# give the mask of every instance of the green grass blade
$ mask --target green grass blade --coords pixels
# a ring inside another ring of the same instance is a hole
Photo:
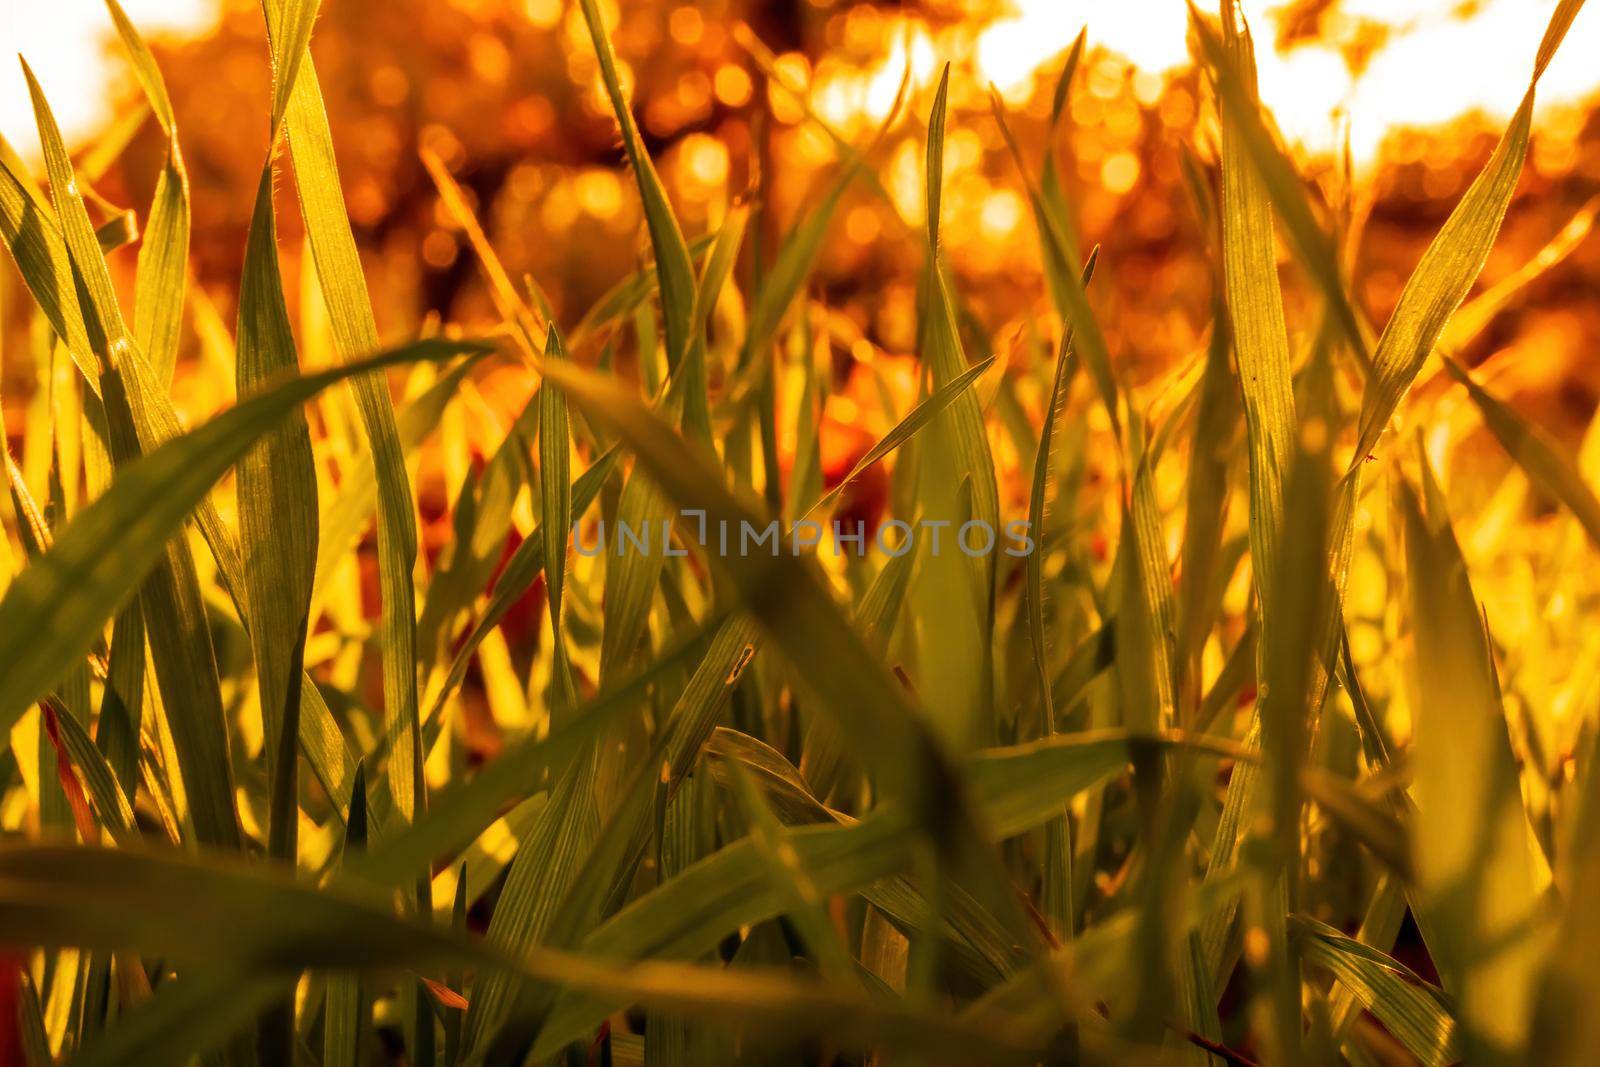
[[[1184,529],[1180,563],[1183,580],[1178,591],[1176,657],[1179,726],[1194,726],[1200,709],[1201,659],[1213,622],[1222,585],[1227,576],[1222,573],[1222,538],[1229,495],[1228,468],[1239,415],[1233,371],[1230,366],[1228,337],[1220,303],[1214,305],[1213,334],[1208,345],[1192,439],[1187,478]]]
[[[664,323],[668,368],[674,372],[689,348],[693,329],[693,312],[696,284],[689,251],[657,172],[647,152],[622,89],[610,39],[594,0],[579,0],[600,66],[601,75],[620,128],[623,147],[638,186],[656,260]]]
[[[1310,917],[1295,915],[1292,922],[1306,964],[1325,969],[1391,1032],[1423,1065],[1438,1067],[1462,1061],[1462,1051],[1457,1038],[1457,1029],[1442,992],[1424,982],[1396,960]]]
[[[753,307],[740,361],[741,365],[750,365],[752,360],[761,358],[777,334],[784,317],[809,278],[836,210],[844,194],[863,169],[858,161],[841,163],[837,174],[815,205],[798,224],[788,231],[763,279]]]
[[[1443,363],[1450,375],[1465,388],[1487,427],[1536,487],[1567,507],[1594,545],[1600,548],[1600,501],[1583,477],[1575,460],[1540,426],[1527,420],[1486,390],[1455,360],[1445,357]]]
[[[134,823],[134,814],[127,795],[119,784],[112,769],[75,715],[65,712],[56,716],[59,736],[73,764],[82,776],[99,821],[119,844],[126,845],[137,841],[139,835]]]
[[[719,228],[697,284],[691,320],[692,331],[683,378],[685,428],[707,447],[712,447],[712,430],[708,392],[706,329],[723,289],[733,270],[743,242],[750,214],[749,204],[738,202],[730,209]]]
[[[489,942],[509,955],[518,956],[546,941],[546,931],[570,885],[579,874],[598,827],[593,794],[595,761],[592,753],[581,753],[559,774],[547,802],[520,843],[495,906],[486,937]],[[466,1050],[477,1050],[502,1022],[520,985],[515,975],[491,970],[473,981],[465,1029]]]
[[[0,140],[0,232],[25,284],[58,337],[65,341],[70,355],[93,390],[98,391],[98,366],[85,329],[67,248],[50,206],[27,176],[27,168],[8,143]]]
[[[540,426],[539,445],[542,511],[541,524],[544,547],[546,593],[554,651],[554,688],[558,696],[551,722],[559,722],[576,705],[576,693],[562,629],[562,598],[566,569],[567,546],[572,527],[573,503],[570,482],[570,423],[566,399],[557,384],[542,382],[539,395]],[[545,344],[545,359],[554,360],[565,358],[558,332],[552,323]]]
[[[1177,630],[1171,567],[1167,554],[1161,514],[1155,497],[1154,474],[1147,452],[1136,469],[1129,507],[1125,517],[1125,535],[1131,531],[1131,546],[1137,557],[1137,595],[1141,602],[1140,613],[1148,619],[1151,657],[1149,664],[1156,702],[1154,720],[1142,725],[1165,728],[1171,725],[1175,699],[1174,644]]]
[[[364,999],[362,978],[357,973],[335,973],[328,977],[325,998],[323,1033],[323,1067],[357,1067],[364,1062],[362,1051],[368,1009]],[[343,857],[355,857],[367,846],[368,822],[364,766],[357,764],[345,822]]]
[[[1414,832],[1421,909],[1432,932],[1429,947],[1447,988],[1458,998],[1468,1059],[1506,1057],[1522,1046],[1532,1013],[1538,958],[1523,926],[1539,914],[1542,881],[1536,865],[1539,850],[1528,825],[1488,636],[1463,558],[1427,468],[1424,498],[1408,481],[1400,483],[1397,502],[1404,531],[1406,576],[1416,648],[1416,703],[1411,751],[1416,809]],[[1510,937],[1491,954],[1487,946]]]
[[[1064,327],[1051,381],[1051,388],[1041,427],[1030,487],[1028,518],[1030,535],[1040,547],[1045,543],[1046,506],[1051,479],[1055,427],[1065,404],[1067,389],[1076,366],[1071,327]],[[1046,728],[1054,733],[1057,727],[1048,663],[1048,650],[1044,616],[1043,547],[1031,552],[1026,561],[1028,628],[1044,709]],[[1085,288],[1092,276],[1098,252],[1092,254],[1083,269],[1081,283]],[[1074,52],[1076,58],[1082,43],[1081,34]]]
[[[1229,111],[1223,124],[1222,219],[1225,288],[1233,343],[1237,357],[1249,443],[1251,560],[1262,605],[1270,604],[1283,514],[1283,483],[1288,473],[1297,426],[1287,335],[1277,271],[1271,207],[1265,181],[1250,160],[1245,126]],[[1253,44],[1247,28],[1237,21],[1233,0],[1223,0],[1225,46],[1251,108],[1257,108]]]
[[[1424,253],[1407,282],[1378,343],[1363,401],[1357,446],[1351,461],[1352,469],[1365,460],[1423,366],[1449,320],[1478,277],[1490,253],[1521,174],[1531,134],[1535,90],[1539,78],[1583,0],[1562,0],[1549,24],[1526,95],[1492,155]]]
[[[379,492],[372,455],[369,450],[362,450],[353,463],[348,477],[341,480],[338,495],[323,509],[312,613],[317,614],[322,599],[339,563],[355,546],[378,504]],[[466,377],[471,362],[463,362],[450,367],[425,391],[400,409],[396,419],[402,450],[408,458],[413,457],[437,428]]]
[[[542,530],[523,541],[511,555],[490,593],[489,602],[478,621],[455,653],[442,684],[432,701],[427,716],[429,721],[438,717],[444,703],[465,678],[470,662],[485,638],[501,621],[543,571],[545,558],[545,540]],[[587,511],[616,466],[621,454],[614,449],[602,455],[573,483],[571,490],[571,513],[575,518]]]
[[[1040,172],[1038,205],[1044,208],[1044,215],[1035,218],[1047,283],[1055,307],[1063,322],[1068,321],[1071,304],[1069,276],[1063,277],[1063,270],[1069,272],[1076,259],[1079,244],[1068,206],[1065,187],[1058,161],[1056,149],[1062,118],[1066,111],[1072,84],[1084,54],[1087,32],[1086,26],[1075,39],[1061,70],[1053,93],[1051,111],[1044,141],[1044,161]],[[1056,258],[1057,243],[1051,236],[1052,232],[1060,234],[1063,239],[1060,246],[1069,258],[1064,266]]]
[[[237,848],[240,840],[223,709],[215,659],[192,555],[185,539],[169,537],[179,526],[175,522],[133,579],[149,575],[140,588],[140,600],[156,674],[178,758],[191,820],[202,843]],[[133,378],[132,401],[139,404],[146,392],[140,383],[142,361],[124,323],[106,262],[95,237],[61,133],[37,80],[24,62],[55,204],[75,281],[87,299],[79,304],[90,345],[101,361],[100,380],[113,457],[119,467],[139,459],[142,450],[127,384]],[[73,634],[67,649],[96,636],[106,617],[122,605],[123,576],[118,576],[113,600],[90,604],[83,621],[94,627],[94,635]],[[0,717],[9,709],[0,701]]]
[[[271,58],[273,74],[273,97],[271,115],[271,129],[275,138],[289,113],[300,68],[308,57],[308,45],[321,0],[267,0],[271,41]]]
[[[488,351],[460,342],[426,341],[396,349],[360,363],[294,379],[236,406],[199,427],[159,447],[119,471],[112,489],[82,510],[58,535],[54,548],[13,580],[0,604],[0,726],[8,728],[28,705],[40,698],[72,660],[86,652],[120,604],[127,600],[204,494],[256,440],[295,407],[328,386],[355,374],[422,359],[440,359],[465,351]]]
[[[1591,234],[1600,211],[1600,197],[1594,197],[1582,206],[1544,246],[1517,269],[1460,306],[1447,322],[1438,339],[1436,349],[1443,356],[1455,356],[1481,335],[1500,313],[1515,305],[1517,298],[1569,258]],[[1430,363],[1419,374],[1414,387],[1430,382],[1437,369]]]
[[[626,669],[646,630],[651,604],[666,565],[673,514],[669,501],[637,462],[630,472],[621,492],[610,540],[606,544],[607,557],[603,587],[605,611],[600,660],[601,682],[611,681]],[[622,540],[624,528],[642,540],[642,547]]]
[[[157,181],[138,257],[135,308],[135,331],[140,346],[159,384],[170,383],[181,331],[190,231],[190,198],[187,173],[179,144],[176,120],[163,80],[152,55],[116,0],[105,1],[138,81],[167,140],[167,156]]]
[[[318,536],[317,477],[305,415],[297,408],[246,452],[237,467],[241,549],[246,563],[245,577],[254,615],[250,633],[257,672],[270,786],[268,854],[293,863],[297,853],[298,802],[297,775],[300,693]],[[237,383],[241,400],[256,396],[299,371],[298,357],[285,303],[279,270],[270,162],[262,174],[246,249],[237,335]]]
[[[970,521],[999,534],[998,482],[978,397],[969,391],[957,396],[931,420],[917,450],[917,502],[923,524],[944,524],[950,536],[941,547],[929,540],[910,592],[913,610],[920,618],[941,618],[941,624],[916,629],[917,678],[929,716],[952,751],[962,751],[988,740],[992,726],[992,629],[994,614],[994,556],[980,554],[970,558],[950,543]],[[949,71],[942,78],[930,115],[926,157],[928,198],[927,255],[923,276],[924,303],[918,332],[919,356],[934,389],[947,385],[969,369],[956,321],[954,302],[943,270],[938,238]]]
[[[887,433],[867,450],[844,477],[804,512],[803,517],[819,510],[826,511],[842,492],[866,470],[901,447],[994,366],[995,357],[990,357],[973,365],[940,386],[921,400]]]
[[[1248,182],[1239,172],[1249,169],[1284,224],[1290,242],[1328,306],[1344,338],[1364,366],[1367,362],[1367,344],[1361,323],[1345,289],[1333,241],[1315,215],[1301,178],[1264,119],[1254,86],[1252,47],[1240,49],[1250,38],[1234,0],[1221,0],[1225,24],[1225,38],[1190,4],[1191,24],[1216,88],[1226,136],[1235,137],[1235,175]],[[1237,27],[1238,37],[1227,26]]]
[[[1120,436],[1121,426],[1117,387],[1104,335],[1089,303],[1085,286],[1071,267],[1076,260],[1073,243],[1057,214],[1044,200],[1038,188],[1028,176],[1018,143],[1013,135],[998,93],[991,89],[990,95],[992,111],[1029,198],[1037,225],[1044,234],[1051,251],[1046,260],[1055,279],[1053,294],[1065,307],[1064,321],[1073,330],[1076,346],[1093,378],[1114,433]]]
[[[41,88],[25,60],[21,65],[29,88],[50,184],[52,200],[70,265],[68,279],[80,285],[89,302],[80,305],[89,347],[108,365],[120,367],[132,344],[125,330],[114,287],[98,239],[89,218],[62,135]]]
[[[281,116],[287,123],[293,171],[317,273],[338,350],[347,363],[378,350],[379,342],[363,272],[343,200],[328,122],[314,66],[303,46],[315,5],[298,0],[266,0],[264,7],[281,74],[293,73],[292,82],[280,76],[276,90],[289,94]],[[393,752],[385,775],[399,815],[408,821],[425,801],[420,732],[417,727],[416,612],[413,572],[417,553],[415,508],[391,398],[384,377],[366,374],[351,380],[372,451],[378,492],[378,560],[382,601],[384,712],[390,726],[399,726],[407,741]],[[289,55],[288,46],[299,40],[299,55]]]
[[[452,539],[437,562],[417,626],[424,677],[446,652],[460,613],[468,609],[489,582],[504,553],[506,541],[513,527],[513,512],[522,488],[534,480],[529,460],[540,415],[540,400],[535,398],[526,403],[480,473],[470,468],[452,506]],[[402,441],[407,441],[406,427],[408,411],[401,418]]]

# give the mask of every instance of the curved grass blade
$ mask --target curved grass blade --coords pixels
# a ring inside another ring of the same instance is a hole
[[[996,358],[991,356],[975,364],[937,388],[925,397],[863,455],[835,486],[822,496],[803,513],[802,518],[818,510],[826,510],[851,483],[875,463],[896,451],[993,367]]]
[[[967,1024],[948,1023],[933,1015],[871,1002],[855,994],[758,970],[726,975],[718,968],[646,961],[624,967],[583,956],[540,948],[512,958],[473,938],[396,915],[358,896],[312,887],[257,866],[139,851],[35,846],[6,848],[2,857],[9,877],[0,890],[0,941],[135,949],[220,970],[225,975],[271,975],[304,968],[435,968],[461,965],[501,969],[587,993],[691,1014],[724,1025],[753,1025],[793,1033],[820,1033],[864,1047],[905,1047],[960,1062],[986,1061],[997,1054],[1022,1051]],[[217,922],[196,924],[192,917],[204,908]]]
[[[140,838],[128,796],[118,783],[110,766],[91,740],[84,727],[72,713],[64,711],[54,716],[56,725],[53,737],[58,737],[72,763],[82,776],[100,823],[119,845],[130,845]]]
[[[1352,470],[1365,460],[1429,356],[1449,320],[1479,276],[1491,250],[1521,174],[1529,142],[1537,82],[1584,0],[1563,0],[1552,15],[1527,92],[1489,161],[1463,196],[1414,269],[1379,340],[1363,401],[1357,446],[1350,465]]]
[[[143,565],[126,578],[141,579],[140,602],[156,674],[195,833],[206,844],[234,848],[241,843],[228,750],[228,740],[214,652],[193,559],[186,539],[169,536],[180,527],[176,522]],[[130,401],[143,407],[142,358],[126,330],[108,268],[92,228],[60,130],[32,70],[23,61],[51,185],[51,192],[65,243],[89,343],[100,362],[99,375],[112,457],[119,467],[139,459],[144,451]],[[112,602],[91,605],[85,619],[96,632],[71,638],[79,655],[108,617],[123,604],[119,594]],[[0,721],[11,710],[0,700]],[[135,380],[131,394],[126,382]]]
[[[1314,919],[1297,914],[1291,918],[1302,956],[1308,965],[1325,968],[1423,1064],[1438,1067],[1461,1061],[1463,1051],[1457,1039],[1457,1029],[1442,992],[1427,984],[1396,960]]]
[[[599,63],[602,78],[620,128],[623,147],[638,186],[655,256],[664,321],[668,368],[674,372],[687,351],[692,337],[695,278],[690,254],[657,172],[645,148],[622,88],[609,35],[594,0],[579,0]]]
[[[1449,319],[1439,337],[1436,348],[1444,356],[1457,355],[1484,331],[1493,320],[1531,286],[1569,258],[1591,234],[1600,211],[1600,195],[1587,201],[1548,242],[1514,272],[1463,304]],[[1424,384],[1434,376],[1435,370],[1430,364],[1418,376],[1416,385]]]
[[[1052,274],[1057,280],[1053,295],[1061,300],[1067,309],[1063,320],[1074,332],[1075,342],[1093,378],[1115,435],[1120,436],[1121,424],[1117,388],[1105,339],[1088,300],[1085,286],[1071,269],[1075,257],[1072,251],[1073,243],[1027,173],[1018,143],[1013,135],[999,94],[991,86],[990,99],[993,113],[1032,205],[1036,221],[1042,229],[1052,251],[1045,261],[1053,263]]]
[[[137,263],[138,284],[135,301],[135,333],[158,384],[170,384],[177,353],[182,320],[190,229],[190,199],[187,173],[179,144],[175,116],[160,73],[151,54],[117,0],[105,0],[136,77],[167,140],[167,156],[157,180]]]
[[[1459,363],[1445,355],[1442,362],[1449,374],[1464,387],[1483,418],[1484,423],[1533,484],[1567,507],[1595,547],[1600,548],[1600,502],[1580,471],[1577,464],[1543,428],[1526,420],[1513,409],[1482,388]]]
[[[293,379],[240,404],[199,427],[160,446],[120,470],[111,490],[84,508],[57,536],[54,548],[15,578],[0,603],[0,727],[8,728],[28,705],[40,698],[74,658],[85,653],[119,605],[130,596],[204,494],[258,438],[295,407],[323,389],[352,375],[425,359],[440,359],[466,351],[489,352],[487,347],[460,342],[426,341],[398,348],[359,363]]]

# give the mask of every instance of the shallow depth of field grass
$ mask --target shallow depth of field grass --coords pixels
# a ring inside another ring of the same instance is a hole
[[[581,0],[654,257],[578,320],[555,322],[537,279],[508,276],[444,161],[425,153],[444,210],[469,237],[502,323],[478,337],[444,323],[415,338],[379,338],[310,54],[316,0],[264,0],[272,57],[271,133],[240,273],[237,323],[210,328],[202,347],[232,375],[238,402],[198,426],[180,423],[169,386],[188,314],[189,186],[175,117],[151,53],[107,0],[168,151],[152,203],[123,216],[77,171],[31,72],[43,170],[0,152],[0,232],[31,302],[28,348],[3,355],[42,368],[21,463],[9,454],[0,676],[0,1064],[365,1064],[1590,1063],[1600,1037],[1600,777],[1594,770],[1594,553],[1600,546],[1599,439],[1575,454],[1496,397],[1455,355],[1531,279],[1475,294],[1527,154],[1535,88],[1582,0],[1562,0],[1546,34],[1522,109],[1411,275],[1388,322],[1370,323],[1351,294],[1346,208],[1303,182],[1256,101],[1252,40],[1231,5],[1193,17],[1192,39],[1221,123],[1217,158],[1188,155],[1194,209],[1211,242],[1216,297],[1208,347],[1152,383],[1131,389],[1111,357],[1094,277],[1120,268],[1079,245],[1057,164],[1028,157],[994,101],[1036,229],[1053,317],[1037,326],[1052,351],[1026,364],[975,331],[939,245],[948,71],[931,95],[903,90],[890,122],[926,124],[926,214],[914,395],[875,383],[893,428],[842,480],[824,480],[819,425],[832,376],[830,321],[807,287],[844,186],[877,182],[877,143],[836,139],[837,176],[761,255],[744,240],[766,206],[755,189],[706,234],[683,234],[640,136],[594,0]],[[880,482],[892,517],[916,523],[1028,522],[1034,553],[979,555],[832,542],[738,553],[700,546],[696,528],[842,521],[856,479]],[[1483,430],[1516,469],[1465,515],[1435,467],[1439,446]],[[569,536],[677,518],[677,552],[575,552]],[[297,203],[314,266],[290,317],[274,215]],[[452,488],[447,532],[421,538],[413,489],[420,463],[443,467]],[[1486,612],[1471,558],[1549,609]],[[537,387],[502,426],[484,396],[509,376]],[[1278,244],[1312,299],[1284,306]],[[1081,37],[1063,66],[1050,130],[1073,92]],[[470,739],[488,719],[503,739],[486,760]],[[107,257],[132,261],[137,285],[120,294]]]

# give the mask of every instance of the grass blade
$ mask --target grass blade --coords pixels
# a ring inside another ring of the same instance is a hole
[[[275,94],[287,96],[278,120],[287,123],[292,165],[317,274],[339,352],[347,363],[378,351],[379,342],[363,271],[344,204],[328,122],[315,70],[305,48],[317,4],[303,0],[265,0],[264,5],[278,73]],[[378,490],[378,546],[383,636],[381,643],[386,722],[399,727],[406,740],[392,755],[386,776],[399,816],[409,821],[425,798],[420,733],[417,726],[416,611],[413,573],[417,552],[414,504],[387,384],[382,376],[364,375],[351,380],[372,452]]]
[[[295,407],[323,389],[352,375],[423,359],[440,359],[466,351],[484,352],[488,349],[459,342],[428,341],[401,347],[359,363],[294,379],[235,407],[120,469],[111,490],[87,506],[61,531],[52,550],[17,576],[0,600],[0,725],[8,729],[27,706],[40,698],[71,661],[85,653],[119,605],[131,595],[203,495],[259,437]],[[49,605],[48,625],[38,625],[41,605]]]
[[[246,452],[238,466],[238,503],[248,600],[255,607],[251,638],[257,673],[270,787],[268,855],[294,864],[297,854],[299,813],[297,781],[300,692],[316,555],[318,530],[317,475],[305,415],[297,408]],[[237,335],[237,380],[240,399],[249,399],[299,371],[299,365],[279,273],[272,191],[271,162],[263,170],[246,248]]]
[[[544,549],[546,596],[549,612],[554,653],[554,686],[557,698],[551,721],[558,722],[576,705],[576,693],[562,629],[562,597],[566,567],[567,545],[572,525],[573,505],[570,481],[570,425],[566,400],[558,385],[543,381],[539,392],[540,442],[539,446],[542,508],[541,526]],[[552,323],[545,344],[545,358],[551,360],[565,359],[558,332]]]
[[[135,333],[157,381],[163,385],[170,383],[177,354],[183,311],[190,229],[190,198],[187,173],[178,140],[177,124],[163,80],[152,55],[116,0],[105,1],[139,83],[167,141],[167,156],[157,180],[137,264],[138,283],[135,304]]]
[[[1600,502],[1582,475],[1575,460],[1540,426],[1528,421],[1477,383],[1459,363],[1446,356],[1442,363],[1450,375],[1465,388],[1487,427],[1534,485],[1567,507],[1594,545],[1600,549]]]
[[[623,147],[638,186],[655,256],[663,312],[668,368],[675,372],[691,341],[696,283],[689,251],[656,171],[645,148],[622,88],[609,36],[594,0],[579,0],[600,66],[601,75],[620,128]]]
[[[1357,446],[1351,461],[1352,469],[1365,460],[1429,356],[1449,320],[1482,271],[1520,177],[1529,142],[1536,84],[1584,0],[1563,0],[1552,15],[1527,92],[1489,161],[1463,196],[1414,269],[1379,340],[1363,401]]]
[[[1536,866],[1537,846],[1528,826],[1487,633],[1462,555],[1426,466],[1424,497],[1407,481],[1400,484],[1397,503],[1404,529],[1407,575],[1416,648],[1417,693],[1412,758],[1417,815],[1414,828],[1421,908],[1434,934],[1429,945],[1448,989],[1458,998],[1468,1059],[1506,1057],[1525,1040],[1533,1008],[1538,954],[1524,925],[1538,914],[1542,884]]]

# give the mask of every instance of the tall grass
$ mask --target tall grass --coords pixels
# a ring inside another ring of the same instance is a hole
[[[1093,275],[1120,267],[1080,248],[1058,164],[1026,159],[997,94],[992,108],[1035,216],[1055,355],[1003,369],[965,310],[939,238],[950,71],[925,101],[906,84],[883,130],[926,117],[926,257],[919,297],[920,391],[840,482],[824,485],[817,446],[832,364],[808,278],[846,186],[876,182],[877,144],[836,143],[837,175],[767,257],[743,247],[770,205],[741,199],[709,235],[687,239],[641,138],[595,0],[579,0],[646,219],[653,261],[575,323],[556,322],[536,280],[509,276],[444,162],[426,155],[444,209],[470,238],[503,327],[381,343],[342,195],[311,51],[316,2],[264,0],[275,81],[230,350],[238,404],[184,428],[169,392],[185,322],[190,193],[176,119],[152,57],[113,0],[107,3],[168,148],[138,249],[131,328],[107,258],[130,232],[102,224],[31,71],[45,185],[8,145],[0,156],[0,231],[35,306],[34,359],[53,391],[29,408],[33,477],[7,455],[13,520],[0,616],[0,820],[0,961],[5,1063],[652,1063],[1585,1063],[1596,1044],[1600,818],[1591,713],[1566,730],[1553,762],[1521,681],[1547,645],[1581,635],[1490,630],[1453,510],[1407,392],[1441,366],[1532,489],[1561,507],[1552,557],[1592,570],[1600,507],[1581,464],[1452,357],[1510,296],[1491,290],[1457,316],[1492,248],[1527,153],[1536,84],[1582,1],[1562,0],[1501,144],[1420,260],[1387,323],[1366,320],[1333,236],[1347,222],[1300,177],[1257,103],[1252,38],[1232,4],[1192,18],[1196,54],[1214,88],[1222,136],[1215,161],[1188,160],[1196,211],[1214,250],[1214,319],[1204,352],[1149,387],[1124,382],[1095,305]],[[856,479],[882,465],[897,519],[961,527],[1026,519],[1034,552],[969,554],[806,536],[802,520],[828,524]],[[482,418],[482,368],[498,361],[539,384],[478,466],[465,462],[464,423]],[[291,317],[281,271],[274,185],[293,183],[323,316]],[[447,543],[421,559],[412,478],[431,450],[456,477]],[[487,763],[470,760],[460,738],[486,705],[507,739]],[[680,551],[616,551],[616,532],[674,522]],[[543,590],[532,651],[512,647],[501,626],[533,589]],[[1277,264],[1282,237],[1316,300],[1287,316]],[[778,550],[728,551],[700,531],[761,530],[782,519]],[[1068,53],[1048,125],[1055,134],[1084,47]],[[614,531],[599,555],[570,545],[573,524]],[[361,608],[363,553],[377,569],[375,616]]]

